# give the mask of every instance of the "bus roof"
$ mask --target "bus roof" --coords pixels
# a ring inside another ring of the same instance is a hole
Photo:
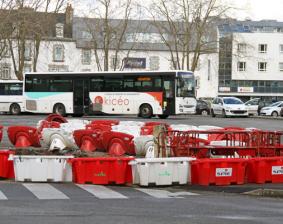
[[[25,75],[27,76],[32,75],[30,76],[37,75],[49,76],[64,75],[62,76],[67,75],[65,76],[71,75],[75,76],[80,75],[78,76],[97,75],[120,75],[143,75],[147,74],[156,75],[160,75],[161,73],[164,75],[170,75],[174,73],[175,74],[178,72],[184,72],[192,74],[194,73],[190,71],[178,70],[173,70],[171,71],[106,71],[88,72],[34,72],[26,73]]]
[[[0,84],[3,83],[22,83],[24,82],[16,79],[14,80],[0,80]]]

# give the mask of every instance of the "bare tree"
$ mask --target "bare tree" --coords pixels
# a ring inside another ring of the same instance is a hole
[[[1,16],[5,16],[6,20],[5,27],[9,34],[5,38],[5,40],[8,45],[10,53],[15,74],[18,79],[21,80],[23,79],[23,72],[25,64],[27,50],[30,56],[32,53],[32,46],[33,48],[33,58],[31,57],[27,60],[32,60],[33,64],[33,70],[36,71],[36,68],[39,54],[40,44],[43,38],[48,36],[54,27],[50,28],[50,24],[54,24],[54,19],[56,19],[56,15],[63,7],[66,0],[12,0],[9,2],[9,6],[10,7],[0,12]]]
[[[200,55],[215,52],[217,48],[216,28],[215,23],[231,8],[221,4],[219,0],[177,0],[173,1],[167,0],[155,0],[148,11],[149,11],[153,19],[153,23],[161,36],[164,43],[167,46],[170,53],[170,58],[173,64],[174,69],[185,69],[193,71],[196,69],[199,61]]]
[[[92,47],[94,51],[95,60],[98,70],[108,71],[110,66],[110,52],[113,52],[113,57],[111,57],[113,60],[113,70],[121,69],[118,63],[118,57],[125,39],[125,35],[127,30],[132,9],[132,0],[123,0],[119,1],[113,0],[95,0],[97,7],[92,10],[92,13],[94,17],[93,19],[86,18],[85,20],[88,31],[92,37]],[[100,55],[100,51],[102,51],[102,55]]]

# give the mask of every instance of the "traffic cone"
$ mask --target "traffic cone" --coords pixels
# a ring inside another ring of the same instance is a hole
[[[28,138],[24,135],[19,135],[21,136],[18,136],[16,140],[15,147],[28,147],[32,145]]]
[[[109,154],[113,156],[121,156],[125,154],[125,152],[124,148],[122,144],[118,142],[115,142],[111,144],[109,150]]]
[[[82,141],[82,145],[81,145],[80,149],[84,151],[95,151],[96,149],[95,145],[93,143],[90,139],[86,138],[85,137]]]

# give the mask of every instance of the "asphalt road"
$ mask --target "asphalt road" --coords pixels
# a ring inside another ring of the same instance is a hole
[[[38,223],[66,223],[70,224],[85,223],[103,223],[107,224],[132,223],[140,224],[149,223],[213,223],[217,224],[252,223],[264,223],[283,224],[283,199],[277,198],[266,198],[243,195],[238,193],[244,191],[238,185],[233,188],[203,187],[198,187],[156,188],[146,188],[114,186],[98,187],[92,185],[91,189],[85,185],[81,186],[73,184],[31,184],[0,181],[0,223],[19,223],[23,224]],[[216,118],[196,116],[171,117],[165,122],[179,124],[229,126],[252,127],[274,130],[282,130],[283,120],[248,118]],[[0,124],[5,126],[18,125],[26,125],[35,126],[39,120],[44,119],[45,115],[30,115],[16,116],[0,115]],[[86,117],[83,119],[118,119],[115,117]],[[1,147],[6,148],[10,145],[5,134]],[[144,120],[134,117],[123,117],[117,117],[122,120]],[[229,194],[227,189],[234,189]],[[280,184],[275,186],[282,188]]]

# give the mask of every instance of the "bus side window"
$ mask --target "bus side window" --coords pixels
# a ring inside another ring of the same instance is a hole
[[[132,79],[125,79],[124,82],[124,90],[127,91],[133,91],[134,89],[134,80]]]
[[[154,89],[157,91],[161,91],[162,89],[162,83],[161,78],[158,77],[154,79]]]
[[[104,80],[101,78],[93,78],[95,79],[91,79],[90,90],[90,91],[95,92],[99,92],[103,91],[104,85]]]
[[[22,85],[20,84],[10,84],[9,87],[9,94],[12,95],[22,95]]]
[[[105,81],[105,86],[104,90],[107,91],[111,91],[118,92],[123,90],[123,79],[119,77],[115,78],[106,78]]]
[[[0,84],[0,95],[5,95],[5,84]]]

